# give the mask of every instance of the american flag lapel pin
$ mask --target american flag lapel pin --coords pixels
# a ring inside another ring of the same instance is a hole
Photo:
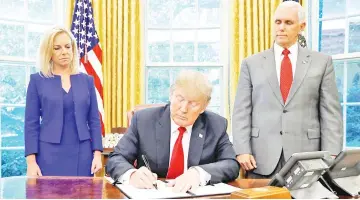
[[[202,138],[203,138],[203,135],[200,133],[199,132],[199,137]]]

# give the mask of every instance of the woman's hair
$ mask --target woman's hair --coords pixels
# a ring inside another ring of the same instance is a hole
[[[71,32],[64,28],[60,27],[54,27],[46,31],[41,40],[40,45],[38,52],[38,66],[43,76],[47,78],[52,77],[54,76],[53,71],[53,64],[51,58],[53,54],[54,42],[55,37],[60,34],[63,33],[67,34],[70,38],[71,40],[71,44],[72,48],[73,58],[70,64],[70,74],[74,74],[78,73],[79,63],[79,56],[78,54],[76,41],[74,37]]]

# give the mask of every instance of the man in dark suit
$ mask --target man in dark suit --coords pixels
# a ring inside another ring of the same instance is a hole
[[[224,118],[210,111],[205,111],[211,97],[212,87],[205,76],[202,73],[193,71],[183,71],[178,77],[171,89],[170,94],[170,104],[160,107],[144,109],[135,113],[130,126],[125,134],[109,156],[108,162],[106,166],[106,171],[113,179],[126,184],[127,183],[139,188],[152,188],[153,184],[157,177],[176,180],[173,183],[174,191],[181,192],[185,192],[189,190],[194,190],[199,186],[217,182],[225,182],[233,180],[237,178],[239,173],[239,165],[236,160],[234,150],[229,140],[227,132],[227,120]],[[145,165],[142,155],[146,156],[150,165],[152,172],[143,165]],[[133,166],[136,159],[136,168]]]

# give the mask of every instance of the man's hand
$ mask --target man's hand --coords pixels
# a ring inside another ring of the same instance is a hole
[[[247,171],[251,170],[255,168],[257,168],[256,163],[256,162],[253,156],[249,154],[240,154],[242,155],[238,155],[236,159],[240,163],[241,167],[242,168],[246,170]]]
[[[149,189],[154,188],[154,184],[156,183],[157,179],[157,174],[153,173],[150,171],[144,166],[143,166],[131,174],[130,177],[129,184],[137,188],[144,189]]]
[[[179,192],[184,193],[188,191],[189,190],[195,191],[199,186],[200,184],[200,175],[198,171],[196,169],[192,168],[188,170],[183,174],[178,177],[173,181],[168,184],[168,186],[170,186],[174,187],[173,190],[175,192]]]

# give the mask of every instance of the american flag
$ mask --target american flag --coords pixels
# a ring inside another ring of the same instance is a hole
[[[93,16],[93,11],[92,6],[90,0],[76,0],[75,5],[72,21],[71,31],[75,37],[77,42],[78,48],[80,55],[80,60],[81,64],[80,71],[88,74],[94,77],[99,112],[102,129],[102,134],[104,137],[104,118],[103,95],[103,86],[102,63],[102,51],[100,45],[99,39],[96,31]]]

